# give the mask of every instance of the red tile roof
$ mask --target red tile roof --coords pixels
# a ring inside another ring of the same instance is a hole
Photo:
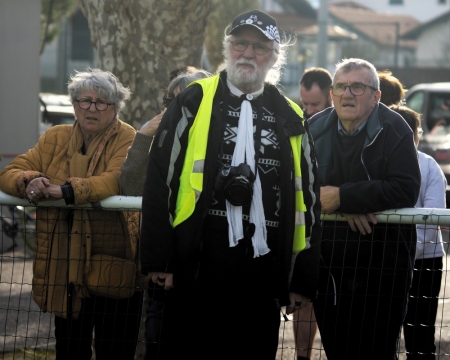
[[[396,24],[398,24],[400,36],[405,33],[420,25],[420,21],[411,16],[388,13],[377,12],[366,8],[359,7],[353,7],[348,4],[344,6],[340,5],[329,5],[329,16],[343,23],[344,23],[360,35],[362,35],[376,42],[381,45],[393,46],[395,44],[396,30]],[[400,46],[411,47],[415,46],[415,41],[405,40],[400,40]]]
[[[300,32],[304,29],[316,24],[317,20],[309,18],[303,17],[301,15],[288,13],[268,13],[276,19],[279,29],[285,32],[296,34]]]

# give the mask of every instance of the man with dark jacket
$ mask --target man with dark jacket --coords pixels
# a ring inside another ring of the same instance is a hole
[[[416,238],[414,225],[390,224],[378,224],[374,213],[388,209],[414,207],[419,194],[421,178],[412,131],[401,117],[380,103],[379,79],[375,67],[367,61],[359,59],[346,59],[337,64],[331,91],[334,107],[312,117],[309,122],[317,153],[321,191],[322,213],[340,212],[346,217],[347,223],[325,222],[323,228],[319,292],[314,308],[324,348],[328,359],[395,359],[397,338],[404,318],[414,261]]]
[[[143,198],[143,215],[141,249],[142,272],[151,274],[153,282],[165,288],[165,306],[160,355],[164,358],[227,359],[276,359],[280,314],[284,305],[289,314],[316,298],[320,250],[320,207],[315,154],[307,125],[301,117],[301,108],[282,95],[274,85],[279,77],[279,67],[285,56],[275,19],[257,9],[236,16],[223,42],[225,61],[218,75],[195,82],[172,101],[160,124],[151,149]],[[272,84],[264,82],[272,78]]]

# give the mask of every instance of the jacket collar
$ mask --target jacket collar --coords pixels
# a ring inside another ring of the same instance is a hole
[[[319,138],[322,134],[326,132],[332,127],[337,127],[338,121],[339,119],[335,108],[328,108],[316,116],[311,117],[309,121],[311,128],[316,128],[315,134],[314,138]],[[374,108],[370,114],[367,121],[366,125],[367,129],[367,134],[365,144],[366,145],[374,140],[377,135],[383,128],[381,116],[381,110],[387,107],[383,104],[378,103]],[[318,125],[321,128],[319,132],[317,132]],[[317,122],[319,118],[321,121]]]

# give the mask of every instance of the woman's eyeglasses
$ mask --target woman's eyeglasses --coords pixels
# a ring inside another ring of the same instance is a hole
[[[173,97],[167,95],[163,97],[163,105],[166,109],[167,108],[173,99]]]

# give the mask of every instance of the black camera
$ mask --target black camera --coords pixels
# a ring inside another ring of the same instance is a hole
[[[245,163],[242,163],[237,166],[223,165],[216,178],[215,185],[215,191],[222,192],[226,200],[228,200],[232,205],[237,206],[249,205],[251,202],[253,194],[253,184],[255,177],[249,165]]]

